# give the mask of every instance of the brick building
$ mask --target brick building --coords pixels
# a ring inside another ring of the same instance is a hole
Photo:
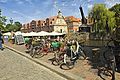
[[[33,20],[29,23],[25,24],[24,23],[21,29],[21,31],[26,33],[27,32],[33,32],[31,31],[36,32],[44,31],[51,32],[56,31],[54,32],[58,32],[62,33],[60,32],[67,33],[68,31],[73,32],[74,32],[78,31],[79,27],[81,24],[81,20],[78,18],[76,18],[73,16],[64,17],[61,12],[62,11],[58,11],[58,12],[57,16],[53,16],[45,19],[46,20]]]
[[[54,17],[47,18],[44,20],[39,20],[35,21],[37,20],[33,20],[29,23],[25,24],[24,23],[21,29],[21,31],[26,33],[27,32],[33,32],[31,31],[36,32],[44,31],[51,32],[53,31],[58,32],[63,32],[67,33],[68,31],[67,23],[66,22],[63,16],[62,15],[61,11],[58,11],[58,12],[57,16],[52,16]]]
[[[81,22],[79,18],[75,18],[74,16],[67,16],[69,17],[65,17],[66,23],[67,21],[68,28],[70,32],[77,32],[79,29],[80,24],[81,26]]]

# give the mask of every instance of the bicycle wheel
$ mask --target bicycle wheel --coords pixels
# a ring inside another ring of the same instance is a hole
[[[67,56],[66,55],[65,61],[64,63],[64,59],[63,57],[63,62],[60,66],[60,68],[65,70],[69,70],[75,67],[74,66],[75,61],[71,60],[71,58]]]
[[[69,70],[74,68],[74,62],[70,61],[71,62],[62,63],[60,66],[61,69],[65,70]]]
[[[54,54],[54,58],[52,62],[52,64],[56,66],[60,65],[63,61],[64,55],[65,54],[59,52]]]
[[[107,63],[108,67],[111,71],[112,79],[110,80],[115,80],[115,72],[116,66],[115,57],[113,53],[112,54],[112,50],[108,50],[104,52],[103,55],[103,56]]]
[[[58,59],[54,59],[52,62],[52,64],[56,66],[60,65],[60,63]]]
[[[113,61],[114,56],[113,58],[112,50],[106,50],[103,54],[103,59],[104,57],[105,61],[110,62],[112,59]]]
[[[36,49],[35,58],[40,58],[44,56],[43,49],[42,48],[38,48]]]
[[[102,78],[104,80],[112,80],[112,73],[109,69],[105,68],[100,68],[102,69],[98,69],[98,77],[99,75],[101,79]]]

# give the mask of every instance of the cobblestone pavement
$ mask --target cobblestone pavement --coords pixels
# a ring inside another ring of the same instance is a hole
[[[86,60],[78,60],[74,68],[70,70],[66,70],[66,72],[69,72],[78,76],[80,76],[86,80],[104,80],[102,79],[98,76],[98,69],[94,66],[95,65],[90,62],[92,61]],[[23,45],[17,45],[13,44],[15,45],[8,43],[6,44],[4,44],[11,47],[17,50],[26,54],[25,51],[25,46]],[[50,60],[49,59],[53,58],[53,53],[49,53],[49,54],[44,56],[41,58],[38,59],[41,60],[50,64],[51,65],[52,65]],[[115,80],[120,80],[120,73],[117,73],[116,76],[117,79]],[[56,66],[56,68],[59,68],[59,66]],[[109,78],[106,80],[111,80]],[[90,55],[89,53],[88,55]]]
[[[17,54],[14,52],[7,49],[3,49],[5,50],[3,51],[0,50],[0,80],[66,80],[66,79],[60,76],[46,68],[44,68],[44,67],[34,63],[34,62],[28,59],[23,57],[18,54]]]

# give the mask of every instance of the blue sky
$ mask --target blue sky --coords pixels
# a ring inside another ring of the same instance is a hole
[[[59,9],[61,10],[63,15],[66,16],[72,16],[70,15],[77,17],[77,18],[81,18],[81,16],[79,10],[79,8],[80,4],[83,8],[85,15],[86,17],[87,15],[89,10],[92,8],[93,4],[98,3],[105,3],[107,7],[110,7],[117,3],[120,3],[120,0],[0,0],[0,8],[2,11],[2,15],[7,16],[8,21],[11,17],[14,21],[20,21],[22,23],[26,23],[31,21],[32,20],[44,19],[48,17],[57,15],[58,8]]]

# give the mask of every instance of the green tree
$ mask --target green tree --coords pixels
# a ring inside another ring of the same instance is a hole
[[[116,25],[116,21],[114,15],[115,17],[115,13],[110,11],[108,11],[106,12],[106,16],[108,19],[108,26],[111,32],[113,29]]]
[[[6,27],[7,31],[13,31],[14,30],[14,26],[11,24],[7,24]]]
[[[21,29],[22,25],[20,22],[14,22],[14,24],[12,23],[11,25],[11,23],[6,25],[6,29],[9,31],[19,31]]]
[[[3,30],[5,30],[5,23],[7,19],[6,20],[6,16],[2,16],[2,12],[0,8],[0,28]]]
[[[95,4],[90,13],[89,14],[89,18],[92,18],[94,22],[93,27],[93,31],[98,34],[103,33],[107,32],[106,31],[106,21],[108,21],[108,26],[111,31],[115,25],[115,18],[114,17],[115,13],[110,11],[106,8],[105,4]]]
[[[20,31],[20,30],[22,26],[23,25],[19,22],[14,22],[14,26],[16,31]]]
[[[120,26],[120,4],[117,4],[115,5],[108,10],[115,12],[115,18],[117,27],[118,26]]]

